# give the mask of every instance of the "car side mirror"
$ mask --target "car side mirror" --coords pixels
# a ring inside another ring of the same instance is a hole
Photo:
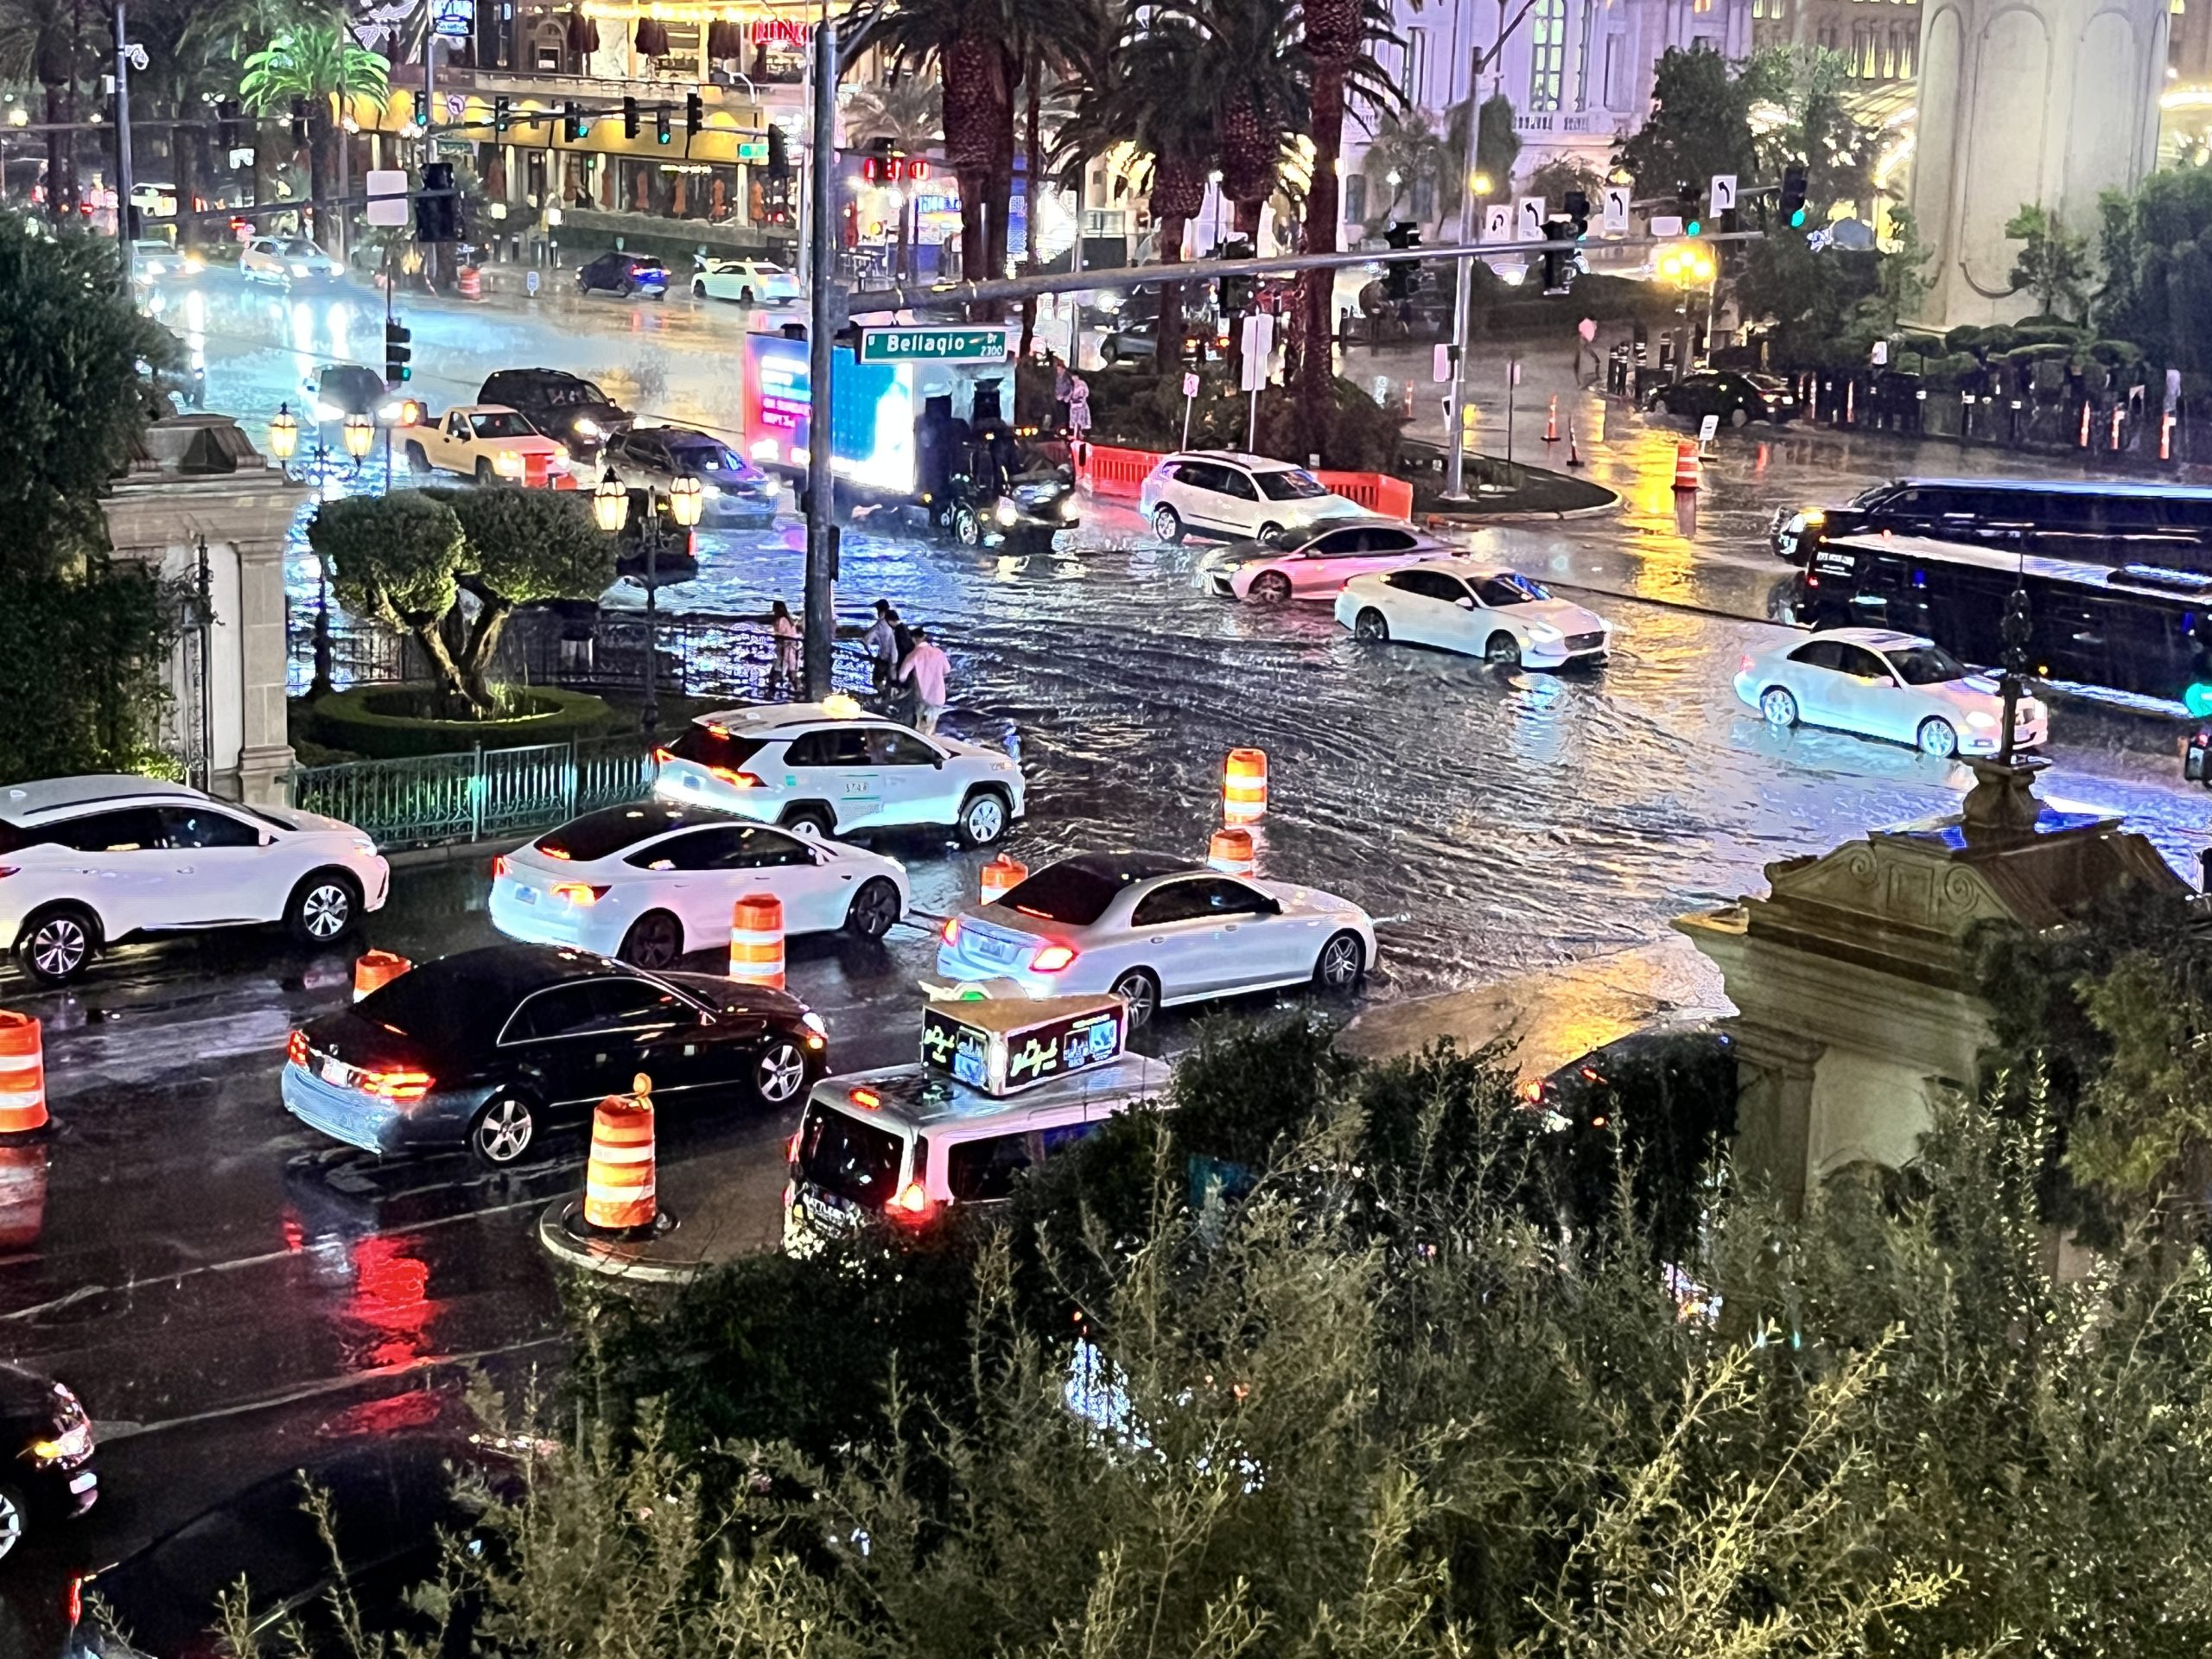
[[[1471,611],[1475,607],[1473,600],[1469,596],[1463,594],[1456,599],[1455,603],[1459,608],[1465,610]]]

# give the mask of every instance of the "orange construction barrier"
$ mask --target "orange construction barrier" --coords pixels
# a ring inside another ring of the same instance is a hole
[[[372,950],[358,958],[354,967],[353,1001],[357,1002],[410,970],[412,965],[410,960],[392,953]]]
[[[24,1249],[35,1244],[41,1233],[48,1192],[48,1148],[41,1141],[0,1145],[0,1249]]]
[[[1554,443],[1559,441],[1558,414],[1558,399],[1555,393],[1550,397],[1546,430],[1543,441],[1548,443]]]
[[[1265,815],[1267,795],[1267,760],[1264,752],[1256,749],[1239,748],[1230,751],[1225,762],[1223,797],[1224,822],[1233,825],[1257,822]]]
[[[783,909],[779,899],[772,893],[758,893],[739,898],[733,908],[728,976],[741,982],[783,988],[786,982]]]
[[[0,1134],[25,1133],[39,1129],[48,1122],[43,1075],[41,1028],[36,1017],[0,1009]]]
[[[461,297],[472,300],[481,299],[483,291],[482,272],[480,268],[474,266],[463,266],[458,273],[458,290]]]
[[[588,1227],[621,1232],[650,1226],[657,1217],[653,1109],[650,1099],[651,1078],[641,1073],[635,1077],[633,1096],[609,1096],[594,1109],[582,1216]]]
[[[1208,860],[1209,867],[1222,873],[1236,875],[1252,875],[1256,868],[1254,838],[1249,830],[1231,827],[1215,831],[1211,839]]]
[[[980,886],[982,901],[986,904],[993,903],[1027,878],[1028,872],[1026,864],[1002,853],[987,863],[981,871]]]
[[[1672,487],[1677,493],[1695,492],[1701,486],[1701,468],[1696,444],[1689,440],[1678,442],[1676,461]]]

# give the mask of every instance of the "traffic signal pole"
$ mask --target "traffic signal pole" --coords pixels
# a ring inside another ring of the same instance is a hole
[[[124,0],[116,0],[113,15],[115,59],[115,117],[117,165],[117,234],[125,296],[130,291],[134,252],[130,226],[134,185],[130,106],[130,77],[131,54],[127,37]]]
[[[834,500],[831,382],[835,333],[839,324],[835,287],[836,236],[836,89],[840,73],[835,17],[826,5],[816,25],[810,176],[810,308],[808,337],[810,369],[803,655],[806,697],[817,701],[830,693],[836,638],[835,597],[836,537]]]

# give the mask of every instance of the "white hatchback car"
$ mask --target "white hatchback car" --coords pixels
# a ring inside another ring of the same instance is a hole
[[[363,913],[383,906],[390,871],[369,836],[338,820],[305,812],[218,801],[194,789],[137,776],[94,775],[25,783],[0,790],[0,938],[11,941],[23,969],[41,983],[60,983],[76,976],[103,946],[136,935],[282,921],[305,944],[333,944],[355,930]]]
[[[1224,875],[1191,860],[1156,853],[1082,854],[1046,866],[990,904],[970,906],[944,924],[937,973],[957,983],[1007,982],[1033,997],[1111,992],[1126,999],[1131,1027],[1145,1023],[1158,1007],[1305,983],[1336,995],[1351,992],[1372,964],[1377,950],[1371,920],[1357,905],[1317,889],[1281,881]]]
[[[489,915],[499,931],[524,942],[577,947],[650,969],[668,967],[689,951],[727,946],[735,901],[754,893],[767,892],[781,901],[787,936],[842,930],[865,940],[879,939],[904,916],[909,894],[903,865],[863,849],[788,833],[707,808],[675,805],[656,801],[611,808],[584,815],[493,861]]]
[[[1912,745],[1930,756],[1993,753],[2002,746],[2003,702],[1995,677],[1975,673],[1947,651],[1924,638],[1874,628],[1841,628],[1743,658],[1734,683],[1738,696],[1775,726],[1815,725]],[[2048,709],[2039,699],[2023,696],[2016,707],[2015,747],[2042,747],[2048,736]]]
[[[852,699],[838,696],[823,702],[735,709],[700,716],[654,756],[659,763],[654,793],[663,800],[715,806],[746,817],[831,836],[909,826],[948,826],[970,848],[999,842],[1025,810],[1026,786],[1019,765],[1005,753],[938,734],[924,735],[887,718],[864,714]]]
[[[1325,522],[1370,517],[1368,510],[1330,491],[1306,469],[1281,461],[1229,450],[1174,453],[1163,458],[1142,482],[1140,504],[1157,537],[1179,543],[1188,532],[1217,540],[1272,539],[1304,531]]]
[[[336,281],[344,270],[334,257],[304,238],[265,236],[251,238],[239,251],[238,270],[244,278],[289,286],[295,283]]]
[[[1294,599],[1330,600],[1352,576],[1381,573],[1453,556],[1452,545],[1401,522],[1379,517],[1344,523],[1328,522],[1303,532],[1287,534],[1278,548],[1255,543],[1244,550],[1231,549],[1230,557],[1209,574],[1216,594],[1270,603]]]
[[[690,285],[693,296],[747,303],[782,304],[798,300],[801,291],[794,272],[768,262],[708,257],[701,259]]]
[[[1336,601],[1335,617],[1364,642],[1409,642],[1480,657],[1502,666],[1555,668],[1603,661],[1610,651],[1610,626],[1594,613],[1553,595],[1537,582],[1510,569],[1454,557],[1348,581]]]

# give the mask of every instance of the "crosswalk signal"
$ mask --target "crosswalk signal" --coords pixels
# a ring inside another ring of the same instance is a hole
[[[1567,191],[1562,198],[1565,218],[1570,222],[1572,238],[1579,241],[1586,236],[1590,214],[1590,200],[1586,192],[1579,188]]]
[[[1678,184],[1679,213],[1686,236],[1694,237],[1702,233],[1702,226],[1700,194],[1696,186],[1691,182],[1685,181]]]
[[[216,107],[219,147],[226,155],[241,148],[242,128],[240,124],[241,108],[238,100],[226,99],[219,102]]]
[[[622,101],[622,119],[625,139],[634,140],[639,137],[640,127],[639,102],[634,96],[625,96]]]
[[[696,135],[704,129],[703,98],[696,91],[687,94],[685,105],[685,124],[687,138]]]
[[[780,181],[790,178],[791,172],[787,139],[782,127],[771,123],[766,130],[766,170],[770,179]]]
[[[397,321],[387,321],[385,327],[385,378],[388,390],[394,390],[411,378],[410,359],[411,331]]]
[[[427,163],[422,170],[423,193],[416,199],[416,240],[424,243],[454,243],[461,239],[465,230],[454,163],[442,161]]]
[[[1255,277],[1247,275],[1224,275],[1219,280],[1219,308],[1224,315],[1242,315],[1252,310],[1256,296],[1257,284]],[[1226,238],[1217,251],[1217,257],[1231,260],[1250,259],[1256,256],[1251,239],[1240,235]]]
[[[1808,179],[1807,170],[1803,166],[1792,165],[1785,168],[1780,192],[1779,209],[1786,224],[1792,228],[1802,228],[1807,221],[1806,199]]]
[[[1419,264],[1417,261],[1405,260],[1389,263],[1386,273],[1386,292],[1392,300],[1411,299],[1419,283]],[[1412,221],[1395,221],[1385,232],[1386,244],[1394,250],[1418,249],[1423,244],[1417,225]]]
[[[664,104],[657,106],[655,115],[656,123],[655,132],[657,143],[664,147],[672,142],[671,114],[668,105]]]

